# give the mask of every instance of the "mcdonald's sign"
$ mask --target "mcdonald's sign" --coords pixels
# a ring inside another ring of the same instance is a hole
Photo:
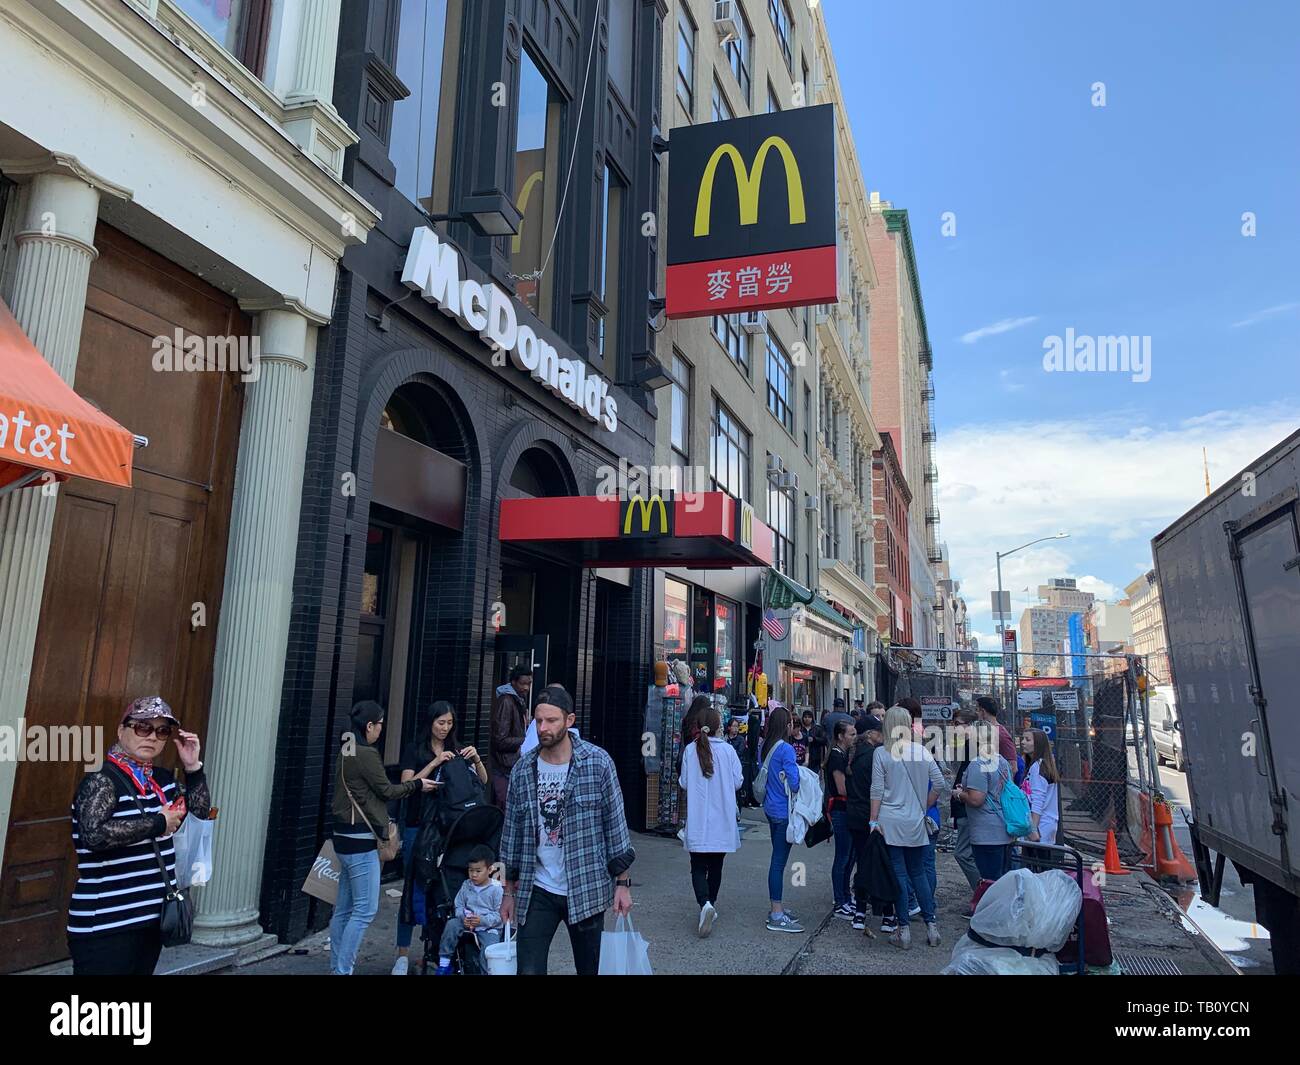
[[[621,501],[619,518],[622,537],[671,536],[674,526],[672,501],[665,502],[662,496],[656,492],[647,499],[638,495],[627,500]]]
[[[674,318],[835,302],[838,298],[834,105],[830,104],[677,128],[671,134],[669,164],[666,314]]]

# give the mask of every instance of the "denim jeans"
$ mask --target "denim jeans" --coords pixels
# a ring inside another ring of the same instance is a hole
[[[565,923],[568,931],[577,975],[597,975],[605,915],[603,911],[573,925],[567,922],[568,900],[534,886],[523,925],[516,936],[518,975],[546,975],[551,943],[560,924]]]
[[[972,845],[973,857],[982,879],[996,880],[1000,878],[1007,869],[1009,845]]]
[[[925,861],[925,871],[930,887],[932,897],[937,898],[937,882],[936,855],[938,834],[930,836],[930,842],[926,848]]]
[[[850,903],[853,898],[849,876],[853,862],[854,852],[852,837],[847,826],[847,812],[841,809],[833,809],[830,814],[835,849],[832,870],[832,882],[834,903],[837,908]]]
[[[417,918],[413,924],[407,924],[399,919],[396,937],[396,946],[400,949],[410,948],[415,924],[423,925],[425,918],[425,898],[423,889],[412,879],[411,884],[413,917]],[[406,826],[403,831],[403,843],[402,852],[404,864],[413,861],[413,847],[419,831],[419,826]]]
[[[899,892],[895,903],[897,916],[900,926],[909,925],[908,899],[910,891],[914,893],[920,907],[922,920],[928,924],[935,920],[936,912],[935,899],[926,870],[925,857],[929,846],[904,847],[889,845],[887,849],[899,886]]]
[[[782,900],[784,871],[792,846],[787,840],[788,819],[775,820],[768,816],[772,845],[772,854],[769,867],[768,880],[769,897],[771,902],[780,904]]]
[[[341,854],[337,856],[341,866],[338,895],[330,925],[330,956],[331,974],[351,976],[362,940],[378,909],[381,868],[377,851],[373,849],[359,854]]]

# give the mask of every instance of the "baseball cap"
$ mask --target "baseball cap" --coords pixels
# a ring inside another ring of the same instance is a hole
[[[845,700],[841,697],[836,697],[833,702],[833,708],[840,709],[846,706]]]
[[[883,723],[880,717],[873,714],[867,714],[862,720],[861,732],[875,731],[883,732]]]
[[[147,720],[162,718],[168,720],[179,726],[180,722],[173,712],[170,706],[158,695],[136,698],[127,707],[120,722],[124,724],[128,719]]]

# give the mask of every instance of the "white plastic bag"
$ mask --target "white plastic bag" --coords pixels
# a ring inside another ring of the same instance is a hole
[[[175,874],[179,888],[183,889],[208,883],[212,874],[212,843],[215,820],[202,819],[188,813],[179,829],[171,836],[175,852]]]
[[[504,927],[503,937],[500,942],[485,946],[482,951],[483,965],[487,975],[517,975],[517,952],[515,940],[511,934],[512,928],[511,923],[507,922]]]
[[[598,975],[653,975],[648,955],[648,945],[645,939],[633,929],[630,916],[619,916],[616,921],[615,930],[602,932]]]
[[[963,935],[954,946],[950,962],[942,971],[941,975],[1058,975],[1058,964],[1054,953],[1034,958],[1026,957],[1008,947],[989,948],[975,943],[967,936]]]
[[[983,938],[999,945],[1026,947],[1054,952],[1061,949],[1075,925],[1082,902],[1082,892],[1074,878],[1060,869],[1037,873],[1021,868],[1005,874],[984,893],[971,919],[970,927]]]
[[[817,774],[805,766],[798,766],[799,788],[798,793],[792,793],[787,781],[785,785],[788,808],[787,842],[793,845],[803,845],[809,827],[821,818],[823,806],[823,792],[821,782]]]

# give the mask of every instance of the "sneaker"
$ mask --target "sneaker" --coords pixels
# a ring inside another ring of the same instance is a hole
[[[892,935],[897,931],[898,927],[897,917],[884,917],[881,922],[880,931],[882,935]]]
[[[910,950],[911,944],[911,933],[909,925],[902,925],[891,938],[891,942],[900,949],[905,950]]]
[[[844,904],[833,909],[833,915],[835,918],[853,921],[855,917],[855,911],[852,906]]]
[[[929,922],[926,926],[927,933],[926,938],[927,944],[932,947],[936,947],[940,945],[941,941],[940,933],[936,922]]]
[[[698,928],[698,935],[702,938],[707,937],[710,933],[717,916],[717,912],[710,902],[706,902],[701,909],[700,914]]]
[[[919,915],[921,912],[921,907],[917,905],[909,909],[909,917],[913,917]]]
[[[866,914],[859,912],[855,912],[852,921],[852,926],[855,930],[864,931],[866,927]]]
[[[804,931],[802,925],[787,911],[777,914],[770,914],[766,926],[767,930],[777,932],[800,933]]]
[[[390,975],[399,976],[403,976],[408,975],[409,969],[409,960],[406,954],[398,957],[392,968]]]
[[[434,975],[439,976],[444,976],[453,975],[454,973],[453,967],[449,965],[445,966],[440,965],[434,970]]]

